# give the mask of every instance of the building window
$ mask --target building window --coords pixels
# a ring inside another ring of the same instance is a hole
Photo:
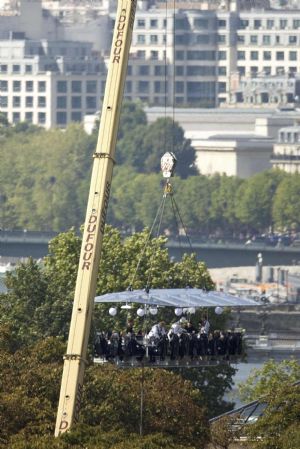
[[[250,54],[250,59],[253,60],[258,60],[258,51],[251,51]]]
[[[41,92],[45,92],[46,90],[46,82],[44,81],[39,81],[38,84],[38,91]]]
[[[150,28],[157,28],[158,24],[158,21],[155,19],[151,19],[150,22]]]
[[[219,20],[218,21],[218,27],[221,28],[226,28],[226,20],[222,19],[221,19]]]
[[[178,76],[184,76],[184,67],[182,66],[176,66],[175,69],[175,75]]]
[[[175,54],[175,59],[178,60],[184,60],[185,55],[184,51],[180,50],[181,51],[176,51]]]
[[[20,113],[18,112],[14,112],[13,115],[13,123],[17,123],[20,122]]]
[[[274,20],[272,20],[268,19],[266,25],[267,29],[271,29],[274,28]]]
[[[139,81],[138,84],[138,89],[139,93],[148,93],[149,89],[149,82],[147,81]]]
[[[127,94],[132,93],[132,81],[126,81],[125,86],[125,93]]]
[[[150,55],[151,60],[158,60],[158,51],[151,50]]]
[[[56,101],[57,105],[57,108],[60,109],[66,109],[67,107],[67,96],[58,96]]]
[[[32,92],[33,90],[33,81],[26,81],[26,91],[28,92]]]
[[[7,73],[8,67],[6,64],[1,64],[0,67],[0,73]]]
[[[56,121],[58,125],[66,125],[67,121],[67,116],[66,112],[61,112],[61,111],[56,113]]]
[[[137,27],[142,28],[146,27],[145,26],[145,20],[143,19],[138,19],[137,22]]]
[[[138,51],[137,52],[137,58],[140,59],[145,59],[146,53],[144,50],[140,50]]]
[[[12,66],[12,70],[14,74],[19,74],[20,72],[20,65],[13,64],[15,65]]]
[[[46,122],[46,114],[43,112],[39,112],[38,115],[38,123],[41,124],[45,124]]]
[[[31,107],[29,108],[33,107],[33,97],[31,96],[26,96],[25,99],[25,103],[26,107]]]
[[[67,81],[57,81],[57,92],[60,93],[66,93],[67,91]]]
[[[226,56],[226,51],[219,51],[218,54],[218,59],[221,60],[226,60],[227,54]]]
[[[13,81],[13,91],[16,92],[20,92],[21,90],[21,82],[19,81]]]
[[[297,42],[297,36],[293,35],[292,35],[290,36],[289,37],[289,44],[296,44]]]
[[[25,121],[30,122],[34,121],[33,120],[33,113],[31,112],[25,112]]]
[[[8,82],[3,80],[0,80],[0,91],[4,92],[8,91]]]
[[[278,36],[275,36],[275,38],[276,44],[280,44],[280,36],[276,35]]]
[[[289,60],[292,61],[296,61],[297,59],[297,52],[295,51],[290,51],[289,54]]]
[[[165,67],[163,66],[155,66],[154,69],[154,75],[157,76],[163,76],[165,73]]]
[[[223,66],[219,67],[218,68],[218,74],[221,76],[225,76],[227,75],[227,71],[226,67],[221,67]]]
[[[71,101],[72,110],[73,109],[80,109],[81,107],[81,97],[79,96],[72,96]]]
[[[95,80],[88,80],[86,83],[86,92],[89,93],[96,93],[97,91],[97,81]],[[128,75],[128,72],[127,73]]]
[[[218,85],[218,92],[221,93],[226,93],[226,82],[219,82]]]
[[[96,110],[96,97],[94,96],[87,96],[86,99],[86,108],[89,109]]]
[[[243,29],[247,28],[249,25],[249,20],[241,19],[240,20],[240,28]]]
[[[245,42],[245,36],[239,35],[237,37],[238,43],[244,44]]]
[[[268,35],[263,35],[262,41],[264,45],[270,45],[271,43],[271,37]]]
[[[283,75],[285,72],[285,68],[282,66],[278,67],[276,69],[276,74],[279,75]]]
[[[144,76],[148,76],[149,74],[149,66],[144,65],[140,65],[142,66],[139,66],[139,75]]]
[[[250,69],[251,76],[256,76],[258,72],[258,67],[256,66],[251,66]]]
[[[200,28],[208,29],[209,24],[208,21],[209,20],[203,19],[199,19],[201,18],[197,19],[197,18],[195,19],[194,20],[194,27],[199,29]]]
[[[165,92],[164,89],[164,82],[159,81],[155,81],[154,84],[154,91],[157,95],[159,93],[163,93]]]
[[[141,34],[137,35],[137,43],[140,44],[145,44],[145,35],[139,35]]]
[[[280,29],[285,29],[287,26],[287,20],[284,19],[280,19]]]
[[[221,43],[225,44],[226,42],[226,36],[224,35],[218,35],[218,42]]]
[[[71,84],[71,88],[73,93],[81,93],[82,86],[82,82],[81,81],[73,80]]]
[[[156,35],[150,35],[150,43],[151,43],[155,44],[158,43],[158,36]]]
[[[263,54],[263,59],[266,60],[271,60],[271,51],[264,51]]]
[[[32,65],[25,65],[25,73],[27,74],[31,74],[32,72]]]
[[[263,66],[263,71],[265,75],[271,75],[271,67],[269,66],[265,66],[264,68]]]
[[[258,39],[257,35],[251,35],[250,38],[250,43],[253,44],[257,44],[258,40]]]
[[[13,96],[13,107],[20,107],[21,105],[21,97],[19,96]]]
[[[82,118],[82,116],[81,112],[72,112],[71,116],[71,120],[74,122],[81,122]]]
[[[179,94],[180,93],[184,93],[184,82],[180,81],[177,81],[175,84],[175,92]]]
[[[245,51],[238,51],[237,54],[237,59],[240,60],[245,60]]]
[[[293,22],[293,29],[299,29],[300,27],[300,19],[294,19]]]
[[[0,107],[2,107],[6,108],[8,105],[8,97],[6,96],[0,96]]]
[[[44,96],[38,96],[38,107],[46,107],[46,97]]]
[[[281,61],[284,60],[284,52],[282,51],[277,51],[276,54],[276,59],[277,61]]]
[[[254,20],[254,29],[260,29],[261,25],[261,20]]]
[[[297,67],[293,66],[294,67],[289,67],[288,71],[289,69],[289,73],[291,73],[295,74],[297,71]]]

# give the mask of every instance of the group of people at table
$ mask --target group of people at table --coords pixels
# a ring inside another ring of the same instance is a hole
[[[151,327],[150,331],[145,333],[140,330],[135,333],[133,320],[129,320],[125,331],[121,333],[117,331],[98,332],[95,343],[95,357],[99,357],[111,361],[123,361],[133,357],[138,361],[142,361],[146,359],[151,363],[167,359],[174,360],[178,360],[188,357],[192,360],[199,360],[217,358],[229,359],[233,356],[241,355],[242,351],[242,335],[240,330],[232,330],[224,331],[216,330],[212,331],[208,319],[204,318],[199,324],[198,328],[185,318],[181,318],[168,329],[165,322],[161,321],[155,324]]]

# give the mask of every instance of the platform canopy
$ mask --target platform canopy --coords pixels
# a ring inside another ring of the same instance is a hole
[[[95,303],[132,303],[154,305],[163,307],[167,306],[176,307],[214,307],[218,306],[223,307],[246,307],[259,306],[259,303],[249,298],[237,297],[227,293],[216,291],[206,291],[196,288],[181,288],[176,289],[151,289],[148,294],[145,290],[122,291],[122,292],[110,293],[95,297]]]

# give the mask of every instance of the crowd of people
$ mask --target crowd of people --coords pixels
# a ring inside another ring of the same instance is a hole
[[[242,346],[242,333],[238,330],[230,330],[226,331],[218,330],[212,330],[208,319],[203,319],[196,328],[191,322],[182,317],[180,320],[172,324],[168,330],[165,322],[161,321],[153,325],[147,333],[139,330],[135,333],[133,321],[128,321],[126,330],[124,332],[112,331],[97,333],[95,344],[95,357],[99,357],[108,361],[124,361],[133,357],[138,361],[148,361],[152,364],[158,360],[162,361],[167,360],[181,360],[187,357],[191,360],[208,360],[221,358],[225,360],[241,355],[243,351]]]

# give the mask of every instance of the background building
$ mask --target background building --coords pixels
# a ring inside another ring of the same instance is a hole
[[[29,40],[21,37],[19,32],[16,37],[12,32],[10,38],[0,40],[0,110],[10,122],[15,123],[22,121],[27,121],[48,128],[55,126],[65,127],[71,121],[82,121],[84,115],[95,111],[100,103],[103,87],[100,80],[105,78],[104,64],[92,55],[92,45],[87,43],[66,41]]]
[[[277,142],[275,143],[273,152],[271,156],[271,162],[273,168],[277,168],[285,171],[289,173],[300,173],[300,126],[293,126],[280,129],[278,136]]]
[[[244,96],[255,104],[261,102],[267,104],[267,94],[272,87],[271,83],[279,76],[285,84],[280,95],[272,95],[271,105],[297,104],[298,83],[296,74],[300,72],[300,9],[270,9],[270,3],[262,1],[251,2],[252,9],[245,9],[247,2],[226,0],[220,2],[191,0],[174,4],[162,8],[161,2],[139,1],[128,69],[125,91],[125,97],[131,100],[140,99],[148,105],[213,108],[222,104],[239,106],[241,102],[236,100]],[[88,66],[90,59],[98,57],[99,63],[104,59],[107,65],[117,2],[99,1],[92,2],[80,1],[75,4],[67,0],[43,3],[48,9],[42,8],[41,0],[21,0],[21,9],[15,11],[8,17],[6,12],[0,18],[0,47],[12,32],[15,39],[20,32],[28,40],[56,42],[81,40],[91,45],[89,58],[80,61],[88,67],[81,74],[90,73]],[[65,58],[57,44],[54,57]],[[99,74],[98,81],[102,86],[105,76],[103,72],[103,78]],[[269,85],[264,92],[259,92],[263,84]],[[100,108],[97,97],[96,106],[94,112]],[[80,58],[79,52],[75,58]],[[59,70],[57,74],[65,73]]]

